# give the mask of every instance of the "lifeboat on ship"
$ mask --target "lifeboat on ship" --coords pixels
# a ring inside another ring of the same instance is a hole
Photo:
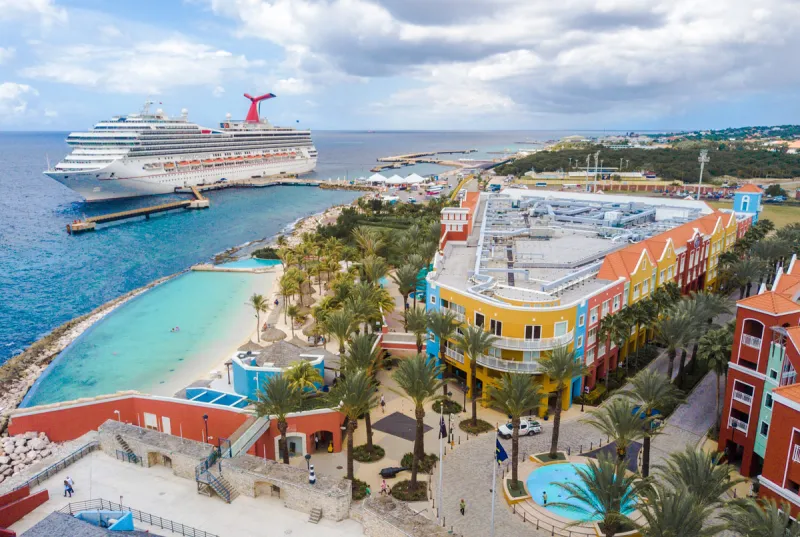
[[[212,159],[206,159],[202,161],[203,166],[213,166],[214,164],[214,160]]]
[[[191,165],[196,166],[202,165],[200,160],[193,160],[192,162],[191,160]]]
[[[244,161],[244,157],[238,156],[240,157],[236,157],[233,159],[237,162],[242,162]]]
[[[181,161],[178,163],[178,167],[181,168],[187,167],[191,165],[191,162],[189,161]]]
[[[171,162],[168,162],[163,164],[163,166],[165,170],[171,170],[175,168],[175,163]]]

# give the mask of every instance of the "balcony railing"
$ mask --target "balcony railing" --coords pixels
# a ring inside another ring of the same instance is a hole
[[[761,338],[745,334],[742,337],[742,343],[747,346],[752,348],[759,349],[761,348],[761,344],[762,342]]]
[[[574,330],[563,335],[550,338],[530,339],[525,339],[506,337],[497,337],[493,343],[493,346],[503,349],[518,350],[547,350],[566,345],[572,342],[574,337]]]
[[[731,417],[729,421],[729,427],[734,428],[746,433],[748,427],[748,423],[743,421],[736,418]]]
[[[464,355],[456,350],[449,347],[445,349],[445,356],[459,363],[464,364]]]
[[[734,399],[748,405],[751,405],[753,396],[737,390],[733,390],[733,399]]]
[[[539,372],[539,366],[538,362],[522,361],[516,361],[500,359],[484,355],[482,355],[477,361],[478,364],[497,371],[534,374]]]
[[[800,445],[794,445],[792,454],[792,458],[793,462],[797,462],[800,463]]]

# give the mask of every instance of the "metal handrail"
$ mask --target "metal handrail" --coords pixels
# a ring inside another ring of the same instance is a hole
[[[133,453],[129,453],[121,450],[116,450],[116,457],[121,460],[131,463],[135,464],[144,465],[141,459]]]
[[[592,530],[588,528],[583,531],[556,526],[552,524],[539,519],[534,515],[524,510],[520,510],[522,514],[516,510],[516,504],[512,504],[512,511],[523,519],[523,522],[528,522],[535,526],[537,530],[540,529],[551,532],[549,535],[563,537],[596,537],[597,534]]]
[[[29,487],[40,484],[54,474],[64,469],[76,461],[81,459],[89,453],[99,448],[100,446],[98,441],[92,441],[74,452],[70,454],[36,474],[33,477],[14,488],[13,490],[18,490],[27,486]]]
[[[135,519],[143,523],[158,527],[188,537],[217,537],[219,536],[168,519],[147,513],[103,499],[92,499],[87,501],[70,503],[59,510],[60,513],[72,515],[76,513],[88,510],[102,510],[130,512]]]
[[[534,374],[539,371],[539,365],[538,361],[516,361],[501,359],[484,355],[483,355],[476,360],[478,364],[488,368],[500,371]]]
[[[219,495],[219,490],[223,491],[222,497],[228,504],[230,500],[231,491],[225,486],[210,472],[210,468],[221,458],[220,449],[215,446],[210,455],[195,468],[195,474],[196,482],[210,485]]]
[[[752,348],[759,349],[761,348],[762,339],[757,337],[746,334],[742,334],[742,343],[747,346]]]
[[[547,350],[566,345],[572,342],[574,338],[574,330],[562,335],[549,338],[531,339],[525,339],[501,336],[495,339],[492,344],[496,347],[504,349],[515,350]]]

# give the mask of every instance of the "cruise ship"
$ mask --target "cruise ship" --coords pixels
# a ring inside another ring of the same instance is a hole
[[[169,117],[160,108],[154,113],[150,112],[151,101],[146,102],[141,113],[115,117],[96,124],[91,131],[71,133],[66,140],[73,151],[53,168],[43,173],[77,192],[89,202],[170,193],[174,192],[175,188],[283,174],[303,174],[314,170],[317,160],[317,151],[313,144],[310,131],[274,126],[259,117],[260,102],[276,97],[271,93],[256,97],[243,94],[252,102],[245,120],[231,120],[231,114],[216,128],[206,128],[190,122],[187,110],[183,109],[179,118]]]

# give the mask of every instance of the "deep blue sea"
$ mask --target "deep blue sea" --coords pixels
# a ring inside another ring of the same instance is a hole
[[[152,217],[149,221],[127,221],[78,236],[68,236],[64,228],[72,219],[153,204],[155,200],[146,198],[88,205],[67,188],[41,174],[49,159],[53,164],[69,152],[64,133],[0,133],[0,364],[57,326],[116,297],[160,277],[181,271],[230,247],[274,235],[299,218],[322,211],[330,205],[351,201],[359,194],[304,187],[279,187],[259,189],[235,189],[210,193],[211,209],[204,211],[178,211]],[[489,132],[346,132],[320,131],[313,134],[320,158],[314,176],[325,178],[366,176],[378,157],[418,151],[471,148],[480,150],[467,158],[498,157],[497,152],[522,148],[514,142],[555,139],[571,132]],[[435,165],[423,165],[391,171],[404,175],[411,173],[430,174],[446,169]]]

